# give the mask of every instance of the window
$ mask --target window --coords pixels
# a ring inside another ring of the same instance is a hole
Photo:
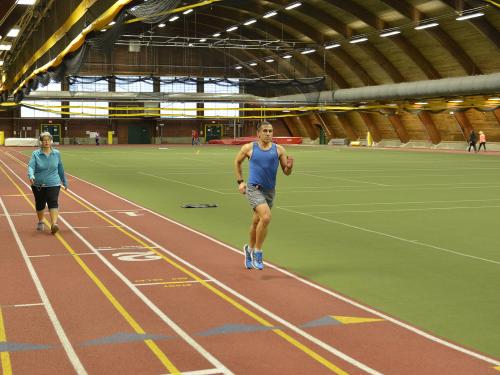
[[[239,103],[214,102],[204,102],[204,108],[209,108],[204,111],[204,115],[207,117],[239,117]]]
[[[160,102],[161,114],[161,118],[180,118],[178,117],[187,118],[192,118],[196,117],[197,113],[197,103],[193,102]],[[180,110],[169,110],[173,108],[176,109],[182,109]]]
[[[108,116],[109,114],[108,106],[108,102],[97,102],[81,101],[75,102],[77,101],[73,101],[69,103],[70,107],[76,107],[69,109],[71,119],[72,118],[84,118],[93,117],[97,115],[102,115],[98,117]],[[103,107],[105,108],[98,108]]]
[[[20,104],[30,105],[47,106],[56,108],[47,108],[47,110],[40,109],[36,110],[31,108],[21,107],[20,116],[26,118],[60,118],[62,114],[50,112],[49,110],[55,111],[57,112],[61,111],[61,101],[39,100],[35,101],[29,100],[23,100]],[[45,87],[40,87],[33,92],[61,91],[61,83],[51,82]]]
[[[197,83],[195,79],[180,78],[174,77],[160,77],[160,92],[177,93],[197,93]]]
[[[229,79],[225,80],[216,78],[205,78],[204,91],[206,93],[240,93],[239,83],[239,79]]]
[[[153,92],[153,78],[148,78],[136,76],[116,76],[116,92]]]
[[[69,85],[69,91],[92,92],[108,92],[108,82],[105,80],[99,80],[99,77],[89,76],[79,77],[77,82]]]

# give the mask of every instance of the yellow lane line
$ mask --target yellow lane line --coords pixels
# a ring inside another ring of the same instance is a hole
[[[0,359],[2,366],[2,371],[3,375],[11,375],[12,373],[12,368],[10,359],[10,355],[8,351],[0,351]],[[7,341],[6,332],[4,324],[3,313],[2,315],[2,310],[0,307],[0,344],[8,342]]]
[[[187,275],[192,279],[197,281],[215,294],[245,314],[249,316],[264,326],[269,327],[275,327],[273,324],[242,305],[234,299],[218,289],[183,266],[168,257],[163,253],[157,250],[136,236],[110,220],[86,204],[86,203],[63,190],[64,194],[88,210],[92,212],[97,216],[110,225],[147,249],[153,252],[171,265]],[[347,375],[348,373],[326,359],[305,345],[301,343],[280,329],[273,329],[272,331],[300,350],[338,375]],[[21,165],[26,165],[13,156],[7,155]]]
[[[88,276],[97,286],[115,308],[129,324],[137,334],[144,334],[146,333],[140,325],[120,303],[101,281],[67,242],[59,232],[55,236],[72,256]],[[143,341],[157,357],[170,373],[175,374],[181,374],[175,366],[161,350],[153,340],[148,339]],[[35,209],[35,207],[31,201],[26,195],[21,188],[6,172],[1,165],[0,169],[3,173],[18,190],[33,209]],[[2,356],[2,366],[4,362]]]

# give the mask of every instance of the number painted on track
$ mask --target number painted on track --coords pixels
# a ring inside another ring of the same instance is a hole
[[[159,260],[162,258],[154,253],[155,252],[149,251],[145,251],[147,252],[123,252],[111,254],[115,257],[122,261],[150,261]]]

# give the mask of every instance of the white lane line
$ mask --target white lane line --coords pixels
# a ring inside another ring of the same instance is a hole
[[[309,212],[309,214],[328,214],[351,213],[367,213],[390,212],[400,212],[423,211],[439,211],[454,210],[458,209],[462,210],[467,209],[478,209],[499,208],[500,205],[490,205],[486,206],[464,206],[442,207],[438,207],[416,208],[394,209],[366,210],[353,210],[331,211],[317,211]],[[284,210],[288,210],[289,209],[281,208]]]
[[[487,362],[496,366],[500,366],[500,361],[487,356],[462,347],[458,345],[432,335],[420,329],[398,320],[392,317],[367,306],[361,304],[333,291],[313,283],[277,266],[267,262],[266,266],[274,269],[298,281],[335,298],[379,317],[427,339],[477,359]],[[184,229],[209,240],[231,251],[237,256],[241,257],[241,250],[233,247],[216,239],[176,221],[135,203],[129,200],[92,183],[75,176],[71,175],[73,178],[104,192],[125,202],[133,206],[144,210],[168,222],[176,225]],[[22,181],[21,177],[15,175]]]
[[[43,303],[33,303],[31,304],[17,304],[12,306],[17,307],[28,307],[41,306],[45,306],[45,304]]]
[[[474,199],[466,200],[446,200],[424,201],[410,201],[388,202],[375,202],[353,203],[325,204],[318,204],[296,205],[283,205],[278,207],[287,208],[312,207],[331,207],[354,206],[360,206],[383,205],[395,205],[418,204],[423,204],[446,203],[452,203],[475,202],[489,202],[500,201],[500,199],[493,198],[491,199],[484,199],[472,200]]]
[[[125,224],[115,217],[103,211],[102,214],[117,223],[124,228],[156,247],[161,251],[193,270],[207,279],[213,280],[214,284],[244,302],[268,317],[279,323],[299,335],[334,355],[372,375],[381,375],[381,373],[373,369],[361,362],[353,358],[334,347],[320,340],[314,336],[303,330],[277,315],[273,313],[257,303],[221,282],[206,272],[203,271],[187,261],[183,259],[146,236]],[[72,191],[72,194],[93,208],[98,210],[98,207]],[[83,242],[88,243],[85,239],[81,238]],[[116,270],[117,275],[120,277],[119,271]],[[112,269],[114,268],[110,263],[109,267]],[[75,230],[75,235],[80,236]],[[89,242],[88,247],[92,246]]]
[[[386,320],[427,339],[467,355],[494,365],[500,366],[500,361],[465,348],[432,335],[420,329],[398,320],[390,316],[380,312],[370,307],[361,304],[335,292],[313,283],[277,266],[267,262],[266,265],[298,281],[335,298]],[[127,199],[109,191],[99,186],[72,175],[73,178],[91,186],[123,201],[133,206],[141,208],[155,216],[174,224],[184,229],[213,242],[232,251],[236,256],[241,256],[241,250],[235,248],[216,239],[176,221],[151,210],[141,206]]]
[[[87,374],[86,370],[77,355],[58,319],[39,278],[29,258],[26,250],[22,242],[6,207],[2,199],[0,197],[0,204],[5,214],[12,233],[14,237],[34,283],[38,293],[39,294],[58,337],[61,342],[64,349],[77,374]]]
[[[92,244],[70,225],[68,221],[63,216],[59,216],[59,220],[65,224],[69,230],[93,252],[107,267],[131,289],[133,293],[137,295],[145,304],[147,306],[175,332],[204,357],[209,362],[222,373],[229,375],[233,375],[233,373],[228,369],[218,360],[183,330],[147,297],[127,278],[102,255]],[[25,181],[8,166],[6,165],[4,161],[0,160],[1,163],[28,188],[30,187]],[[72,194],[84,201],[84,200],[74,193]],[[102,211],[98,211],[102,214],[109,215]],[[4,208],[3,203],[0,198],[0,202]],[[86,372],[82,372],[82,374],[86,374]]]
[[[418,241],[419,240],[411,240],[393,235],[386,233],[357,226],[345,223],[335,220],[333,220],[310,214],[298,211],[282,208],[282,210],[292,213],[316,219],[322,221],[343,226],[373,234],[390,238],[400,241],[414,244],[453,254],[465,257],[496,264],[500,265],[500,261],[493,260],[485,258],[479,257],[453,250]]]
[[[138,172],[138,174],[147,176],[166,181],[175,183],[192,187],[212,192],[223,195],[226,194],[220,191],[211,189],[201,186],[193,184],[191,184],[181,181],[167,178],[143,172]]]
[[[362,184],[368,184],[372,185],[388,187],[393,186],[393,185],[370,182],[354,179],[344,178],[332,176],[328,176],[313,174],[311,173],[299,172],[295,174],[321,178],[328,179],[332,179],[351,182],[354,182]]]

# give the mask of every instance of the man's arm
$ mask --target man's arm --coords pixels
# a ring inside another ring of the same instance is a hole
[[[282,169],[283,173],[288,176],[292,173],[293,165],[294,160],[292,156],[288,156],[286,155],[286,151],[284,147],[280,145],[277,145],[280,164]]]
[[[236,179],[240,193],[244,194],[246,190],[246,184],[244,181],[242,174],[242,164],[245,159],[249,157],[250,144],[246,144],[244,145],[243,145],[238,153],[235,158],[234,163],[234,170]]]

